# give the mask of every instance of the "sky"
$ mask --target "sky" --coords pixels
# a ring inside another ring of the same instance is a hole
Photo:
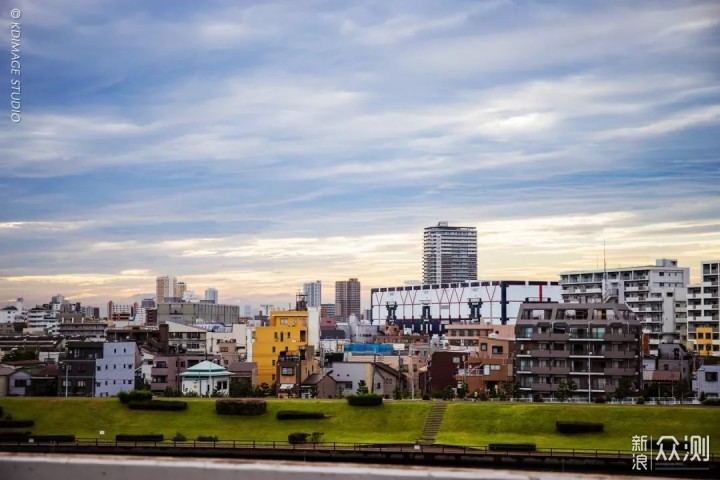
[[[360,278],[366,308],[371,288],[421,280],[422,229],[440,222],[477,227],[479,276],[484,279],[558,280],[561,271],[602,267],[604,241],[608,267],[652,264],[656,258],[677,258],[697,282],[701,260],[720,259],[720,4],[716,1],[365,1],[266,1],[0,0],[4,37],[1,89],[10,97],[11,9],[21,10],[21,123],[11,122],[9,101],[0,120],[0,304],[24,294],[27,304],[47,302],[55,292],[96,307],[153,294],[156,275],[173,274],[201,295],[207,286],[219,289],[221,303],[286,305],[306,281],[323,280],[323,302],[334,302],[334,281]]]

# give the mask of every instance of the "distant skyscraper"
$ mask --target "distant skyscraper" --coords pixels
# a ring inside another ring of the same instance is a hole
[[[319,307],[321,304],[321,281],[317,279],[317,281],[303,284],[303,289],[308,307]]]
[[[430,284],[461,282],[468,280],[477,280],[478,276],[477,269],[477,232],[475,227],[450,227],[447,222],[439,222],[436,227],[427,227],[424,232],[423,253],[423,283]]]
[[[157,304],[164,303],[166,298],[175,296],[177,288],[177,281],[175,277],[169,276],[160,276],[156,278],[156,297]]]
[[[357,278],[350,278],[349,281],[337,281],[335,285],[335,295],[336,301],[335,314],[336,318],[347,319],[352,313],[359,319],[361,314],[360,305],[360,283]]]
[[[250,305],[245,305],[244,308],[244,316],[247,317],[252,317],[252,306]]]
[[[329,304],[321,304],[321,306],[320,313],[321,317],[335,317],[335,311],[336,305],[335,303],[331,303]]]
[[[186,283],[181,281],[182,282],[177,282],[176,287],[174,291],[174,295],[173,296],[177,298],[183,298],[184,295],[187,290],[187,285]]]
[[[218,290],[214,288],[209,288],[205,290],[205,300],[207,301],[211,301],[215,304],[219,303],[218,302]]]

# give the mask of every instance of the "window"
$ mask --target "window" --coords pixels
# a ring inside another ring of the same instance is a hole
[[[281,375],[286,376],[290,376],[294,375],[294,368],[292,367],[282,367],[281,370]]]
[[[705,380],[708,382],[717,382],[718,380],[718,372],[705,372]]]
[[[272,360],[272,366],[275,366],[276,365],[276,361],[274,360]]]
[[[502,354],[503,352],[503,347],[501,346],[492,346],[492,353],[495,354]]]
[[[499,366],[501,365],[490,365],[490,370],[492,370],[499,371],[501,367]]]
[[[87,366],[86,364],[80,364],[78,367],[78,372],[86,372]]]
[[[97,366],[96,369],[96,371],[101,371],[101,366]]]
[[[77,387],[85,387],[86,385],[86,384],[85,380],[78,380],[77,383]]]
[[[25,379],[15,379],[14,382],[14,386],[17,387],[25,387],[27,384],[27,380]]]

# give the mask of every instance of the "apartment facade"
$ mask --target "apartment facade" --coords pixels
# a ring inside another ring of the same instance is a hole
[[[719,308],[720,300],[720,260],[701,261],[701,283],[688,286],[687,298],[688,332],[688,342],[693,349],[703,356],[720,356],[720,312]]]
[[[177,278],[170,276],[158,276],[156,279],[156,304],[164,303],[166,298],[174,297],[177,290]]]
[[[643,326],[643,334],[647,337],[646,351],[653,355],[658,355],[658,346],[662,341],[675,340],[683,343],[687,341],[687,286],[689,282],[689,268],[679,267],[675,259],[658,259],[654,265],[622,268],[564,272],[561,275],[562,298],[564,302],[594,303],[614,299],[619,303],[628,305]]]
[[[351,278],[347,281],[337,281],[335,284],[335,300],[336,298],[335,317],[346,321],[350,315],[354,315],[359,319],[361,314],[361,285],[357,278]]]
[[[121,391],[129,391],[135,389],[135,369],[140,361],[137,345],[133,342],[68,342],[66,359],[61,362],[59,372],[61,378],[58,384],[58,396],[89,396],[102,397],[115,396]]]
[[[190,325],[197,323],[218,323],[226,325],[234,324],[239,322],[240,314],[240,307],[235,305],[216,304],[201,302],[197,303],[183,302],[173,302],[169,303],[159,303],[157,306],[157,322],[161,324],[168,322],[172,322]]]
[[[561,381],[573,381],[577,388],[572,396],[580,399],[592,399],[599,395],[612,394],[623,378],[629,378],[637,387],[641,381],[642,357],[640,346],[641,325],[631,308],[621,303],[593,303],[526,303],[521,306],[516,325],[516,349],[515,376],[524,397],[531,398],[536,395],[546,398],[556,395]]]
[[[448,222],[439,222],[437,226],[425,228],[423,242],[423,283],[440,283],[463,282],[471,280],[477,280],[478,276],[477,269],[477,232],[475,227],[448,226]]]
[[[257,326],[252,332],[252,344],[248,351],[248,361],[255,362],[258,369],[257,380],[259,384],[265,383],[269,385],[275,384],[277,379],[277,361],[281,352],[287,355],[294,354],[299,355],[301,349],[307,348],[310,336],[309,331],[308,311],[294,311],[271,311],[267,326]]]
[[[315,282],[303,283],[303,290],[308,307],[321,307],[322,288],[322,284],[320,280],[316,280]]]

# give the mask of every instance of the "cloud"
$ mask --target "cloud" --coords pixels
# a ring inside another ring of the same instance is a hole
[[[511,2],[379,2],[348,5],[218,1],[207,5],[181,4],[170,10],[147,2],[25,1],[23,8],[28,34],[24,39],[24,115],[22,124],[0,129],[0,256],[0,297],[13,298],[23,292],[38,303],[57,291],[97,303],[152,292],[154,276],[174,272],[198,291],[214,285],[228,301],[252,304],[289,301],[304,280],[322,277],[331,296],[333,281],[358,275],[366,288],[420,278],[422,228],[442,220],[478,227],[481,277],[554,278],[564,269],[594,267],[603,237],[614,262],[632,265],[671,255],[692,268],[719,250],[717,136],[711,133],[720,118],[716,29],[720,12],[717,2],[518,5]]]

